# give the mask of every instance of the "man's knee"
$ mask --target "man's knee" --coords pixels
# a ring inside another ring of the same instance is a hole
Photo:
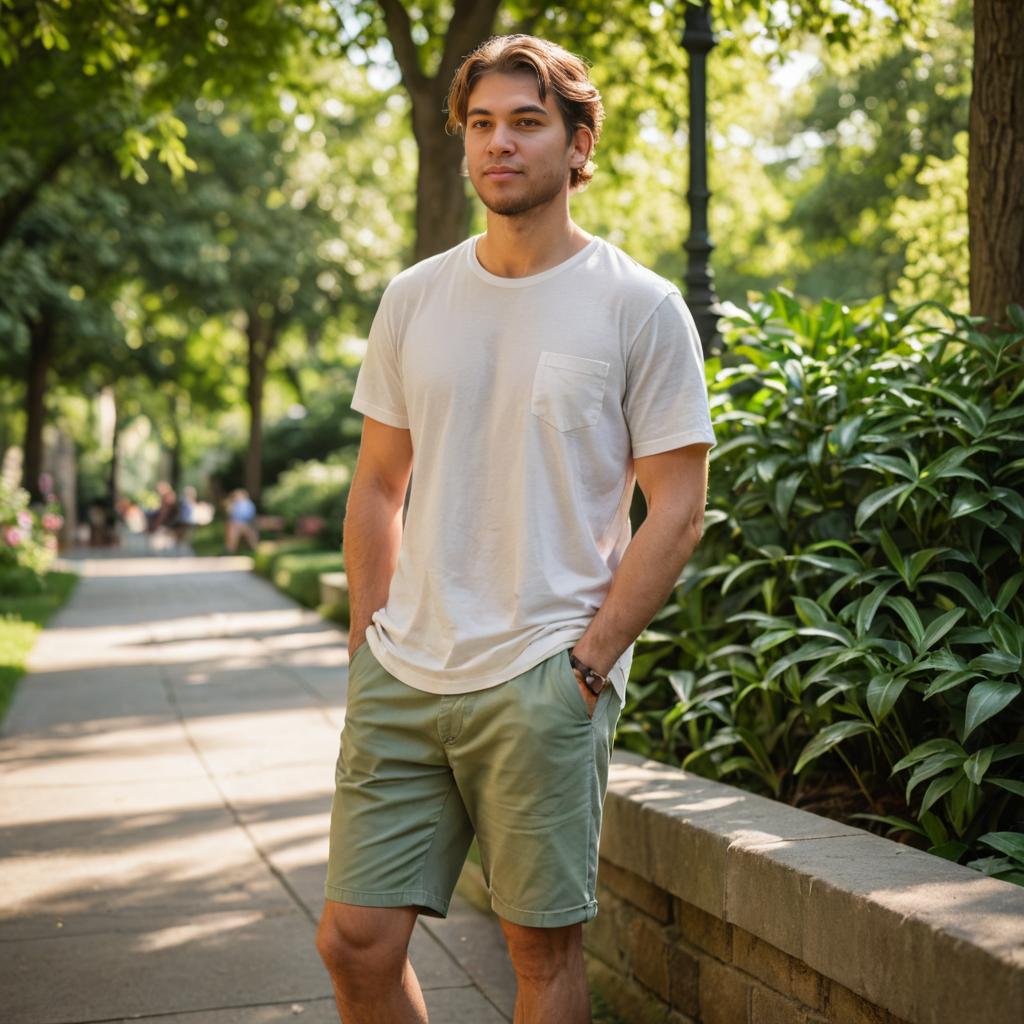
[[[582,924],[553,928],[525,927],[500,918],[514,969],[519,980],[542,984],[562,975],[566,970],[582,962]]]
[[[392,974],[400,975],[406,960],[409,941],[416,918],[415,908],[367,908],[326,900],[316,936],[317,950],[332,975],[348,977],[356,981],[361,978],[378,979]]]

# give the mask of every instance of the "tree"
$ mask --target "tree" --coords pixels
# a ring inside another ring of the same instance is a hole
[[[643,52],[664,57],[679,49],[686,3],[700,0],[669,0],[657,5],[621,0],[554,5],[505,2],[439,4],[436,0],[408,8],[399,0],[361,0],[348,4],[337,1],[340,43],[363,60],[387,37],[411,101],[421,169],[417,185],[416,260],[455,244],[465,236],[468,210],[464,182],[459,173],[462,147],[443,135],[443,97],[460,57],[492,31],[531,31],[567,46],[601,66],[625,40],[643,40]],[[980,0],[974,7],[976,50],[971,108],[970,212],[972,310],[998,320],[1010,299],[1024,295],[1024,109],[1017,98],[1024,93],[1024,7],[1012,0]],[[935,3],[892,0],[882,8],[866,0],[799,0],[782,6],[767,0],[716,0],[712,7],[719,26],[749,38],[752,31],[767,35],[782,47],[813,34],[831,48],[851,52],[862,49],[866,40],[888,33],[912,45],[939,15]],[[638,89],[651,90],[653,81],[638,73],[633,80]]]
[[[0,24],[0,133],[4,187],[0,197],[0,245],[10,239],[20,218],[61,169],[86,152],[111,154],[124,172],[145,179],[144,161],[152,152],[177,176],[192,167],[183,144],[184,127],[172,111],[179,97],[209,91],[222,95],[266,93],[278,63],[304,30],[302,5],[280,4],[270,0],[224,0],[196,5],[164,0],[135,4],[63,0],[2,0]]]
[[[975,37],[968,159],[968,200],[971,312],[1004,324],[1008,303],[1024,301],[1024,6],[1016,0],[974,0]]]

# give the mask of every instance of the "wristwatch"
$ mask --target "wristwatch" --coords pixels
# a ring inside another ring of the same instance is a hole
[[[599,695],[606,685],[608,685],[608,679],[589,666],[583,663],[570,652],[569,651],[569,658],[572,669],[577,670],[581,673],[583,682],[594,695]]]

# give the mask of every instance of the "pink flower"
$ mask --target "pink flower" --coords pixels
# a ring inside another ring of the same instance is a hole
[[[48,513],[43,516],[42,521],[43,528],[48,531],[54,532],[60,529],[64,521],[61,516],[53,513]]]
[[[4,537],[5,541],[10,547],[15,547],[22,543],[22,531],[15,526],[7,526],[4,531]]]
[[[33,518],[30,512],[24,511],[18,511],[17,516],[18,524],[23,530],[30,531],[33,525]]]

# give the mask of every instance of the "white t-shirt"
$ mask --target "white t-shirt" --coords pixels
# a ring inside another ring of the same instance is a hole
[[[411,267],[390,281],[375,315],[351,408],[388,425],[410,430],[413,453],[411,490],[398,562],[384,607],[374,612],[365,640],[384,669],[414,688],[438,694],[458,694],[499,685],[578,641],[601,606],[631,535],[629,512],[635,481],[633,459],[696,443],[714,444],[699,336],[678,288],[599,237],[558,266],[528,277],[493,276],[477,261],[475,237]],[[623,701],[633,650],[631,644],[611,670],[610,680]]]

